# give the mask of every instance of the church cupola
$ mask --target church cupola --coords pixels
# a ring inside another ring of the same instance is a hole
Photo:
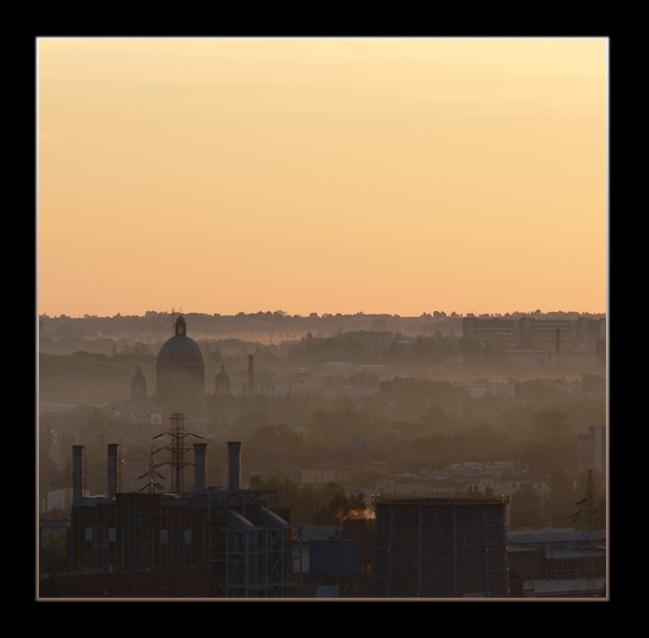
[[[143,374],[139,366],[138,366],[131,380],[131,400],[141,400],[146,398],[146,379]]]
[[[225,370],[224,366],[222,364],[220,372],[216,375],[215,380],[215,395],[225,395],[231,393],[231,382],[229,376]]]
[[[186,337],[186,323],[183,316],[179,315],[175,323],[175,337]]]

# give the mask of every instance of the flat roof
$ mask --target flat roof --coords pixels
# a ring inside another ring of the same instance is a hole
[[[594,540],[601,541],[606,539],[606,532],[604,529],[592,531],[592,536],[589,536],[587,531],[571,529],[546,528],[542,529],[507,531],[507,543],[518,544],[545,543],[550,543],[584,541]]]
[[[432,494],[430,495],[377,496],[372,499],[372,503],[383,505],[421,505],[432,506],[439,505],[443,506],[454,505],[506,505],[509,498],[502,496],[468,495],[464,494]]]
[[[604,592],[606,588],[606,579],[603,577],[595,578],[584,578],[560,580],[534,580],[524,581],[523,586],[523,591],[528,591],[532,590],[536,594],[562,594],[600,591]]]

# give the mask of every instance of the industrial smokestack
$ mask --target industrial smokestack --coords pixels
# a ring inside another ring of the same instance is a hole
[[[241,442],[237,441],[235,442],[228,442],[228,456],[229,460],[228,473],[228,487],[230,490],[237,491],[240,489],[240,458]]]
[[[255,384],[254,377],[254,359],[253,355],[248,355],[248,393],[250,396],[254,395],[254,389],[255,391],[254,384]]]
[[[203,443],[193,443],[194,455],[195,481],[194,492],[201,492],[205,491],[206,477],[206,450],[207,444]]]
[[[78,502],[85,494],[85,478],[84,457],[85,447],[81,445],[72,445],[73,459],[73,501]]]
[[[114,498],[119,490],[119,444],[107,444],[107,496],[110,498]]]
[[[556,327],[555,332],[555,354],[558,358],[560,351],[560,329]]]

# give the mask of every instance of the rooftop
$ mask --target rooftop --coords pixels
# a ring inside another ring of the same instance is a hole
[[[582,530],[549,528],[539,529],[512,531],[507,532],[507,543],[517,544],[550,543],[585,541],[589,540],[588,533]],[[593,530],[591,540],[602,541],[606,539],[606,530]]]
[[[523,591],[532,591],[536,594],[553,595],[587,593],[598,592],[605,593],[606,589],[606,581],[605,577],[599,577],[595,578],[586,578],[559,580],[532,580],[523,582]]]
[[[508,501],[507,497],[501,496],[471,495],[464,493],[450,494],[441,494],[402,496],[375,496],[372,500],[372,504],[391,505],[414,505],[437,506],[460,505],[506,505]]]

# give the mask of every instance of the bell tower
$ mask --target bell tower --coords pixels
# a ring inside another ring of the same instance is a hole
[[[181,315],[179,315],[175,323],[175,337],[186,337],[186,323],[184,317]]]

